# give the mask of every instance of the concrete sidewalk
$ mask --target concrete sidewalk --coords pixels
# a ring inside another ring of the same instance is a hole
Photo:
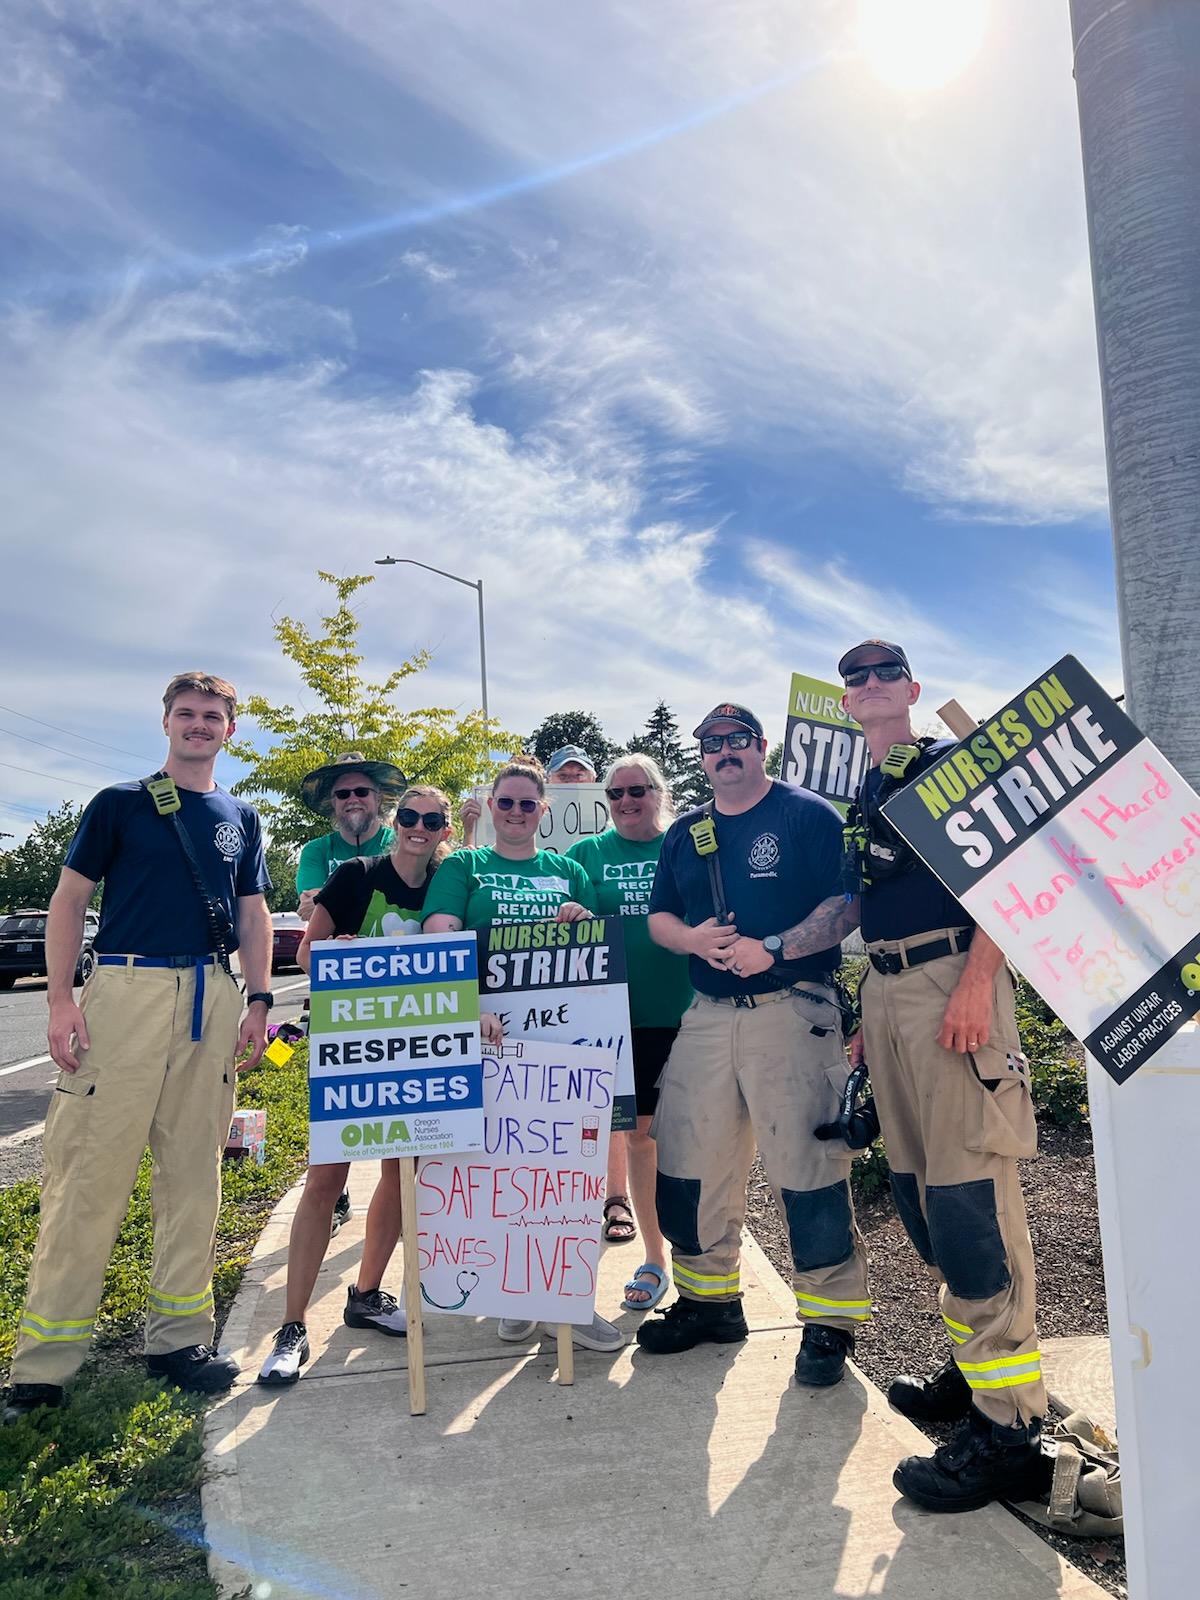
[[[604,1600],[645,1589],[666,1600],[730,1595],[742,1600],[825,1600],[871,1595],[894,1600],[1099,1600],[1104,1593],[1001,1507],[949,1518],[925,1514],[896,1495],[890,1476],[899,1458],[930,1445],[857,1371],[830,1392],[801,1391],[790,1380],[799,1337],[791,1293],[751,1240],[742,1261],[750,1339],[738,1347],[703,1347],[678,1357],[647,1357],[633,1343],[613,1357],[577,1351],[575,1386],[556,1385],[553,1339],[524,1348],[499,1344],[491,1322],[455,1317],[426,1317],[428,1415],[409,1417],[404,1342],[346,1329],[340,1315],[358,1260],[364,1209],[379,1168],[371,1164],[353,1168],[354,1219],[334,1239],[308,1321],[314,1356],[298,1385],[286,1391],[261,1389],[252,1381],[282,1318],[287,1233],[299,1190],[286,1195],[263,1234],[222,1340],[243,1363],[244,1378],[208,1418],[204,1511],[212,1574],[231,1594],[251,1583],[256,1600],[386,1600],[410,1594],[424,1600],[459,1600],[472,1593],[536,1600]],[[605,1250],[597,1305],[632,1335],[641,1317],[617,1311],[625,1278],[642,1258],[632,1244]]]

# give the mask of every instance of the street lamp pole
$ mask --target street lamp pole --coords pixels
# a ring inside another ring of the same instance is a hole
[[[484,612],[484,589],[483,580],[468,580],[458,575],[413,559],[388,556],[374,560],[376,565],[408,564],[436,574],[475,590],[477,595],[482,709],[485,724],[489,719]]]

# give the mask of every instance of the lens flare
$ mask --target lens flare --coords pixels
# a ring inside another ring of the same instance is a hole
[[[857,39],[863,57],[879,79],[902,92],[922,92],[942,88],[958,77],[978,54],[988,29],[990,0],[858,0]]]

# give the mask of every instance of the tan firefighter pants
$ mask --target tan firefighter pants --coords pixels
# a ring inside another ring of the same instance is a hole
[[[971,1388],[977,1409],[1005,1426],[1042,1417],[1046,1403],[1035,1324],[1035,1273],[1017,1160],[1036,1153],[1036,1129],[1027,1072],[1015,1021],[1012,979],[1004,966],[995,977],[990,1041],[972,1056],[943,1049],[937,1041],[947,1002],[965,966],[967,955],[956,953],[888,975],[868,967],[861,991],[865,1052],[887,1152],[898,1210],[915,1248],[940,1281],[939,1305],[959,1368]],[[942,928],[909,940],[871,943],[869,950],[905,953],[950,935]]]
[[[205,968],[202,1040],[191,1041],[195,970],[99,966],[80,996],[91,1042],[76,1074],[61,1073],[46,1119],[40,1229],[11,1375],[11,1382],[64,1385],[87,1355],[110,1251],[127,1208],[142,1153],[149,1143],[153,1158],[152,1193],[154,1248],[145,1339],[147,1353],[164,1353],[213,1340],[214,1326],[211,1282],[222,1156],[234,1105],[233,1055],[242,1003],[235,981],[218,965]]]
[[[738,1008],[698,996],[684,1017],[660,1085],[659,1105],[650,1131],[657,1143],[657,1198],[660,1227],[672,1246],[673,1280],[682,1297],[708,1301],[730,1300],[740,1293],[739,1257],[748,1177],[757,1142],[776,1201],[788,1228],[800,1318],[852,1331],[871,1315],[864,1249],[854,1219],[848,1181],[851,1162],[844,1143],[816,1141],[811,1130],[835,1117],[848,1074],[837,1007],[784,993],[758,997],[756,1007]],[[813,983],[807,989],[832,1000],[832,991]]]

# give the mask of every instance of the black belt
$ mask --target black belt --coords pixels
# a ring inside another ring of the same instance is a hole
[[[959,931],[953,943],[950,939],[943,939],[918,946],[905,952],[875,951],[868,952],[870,961],[875,970],[886,975],[896,975],[902,971],[948,955],[965,952],[969,948],[974,932],[973,927]]]

